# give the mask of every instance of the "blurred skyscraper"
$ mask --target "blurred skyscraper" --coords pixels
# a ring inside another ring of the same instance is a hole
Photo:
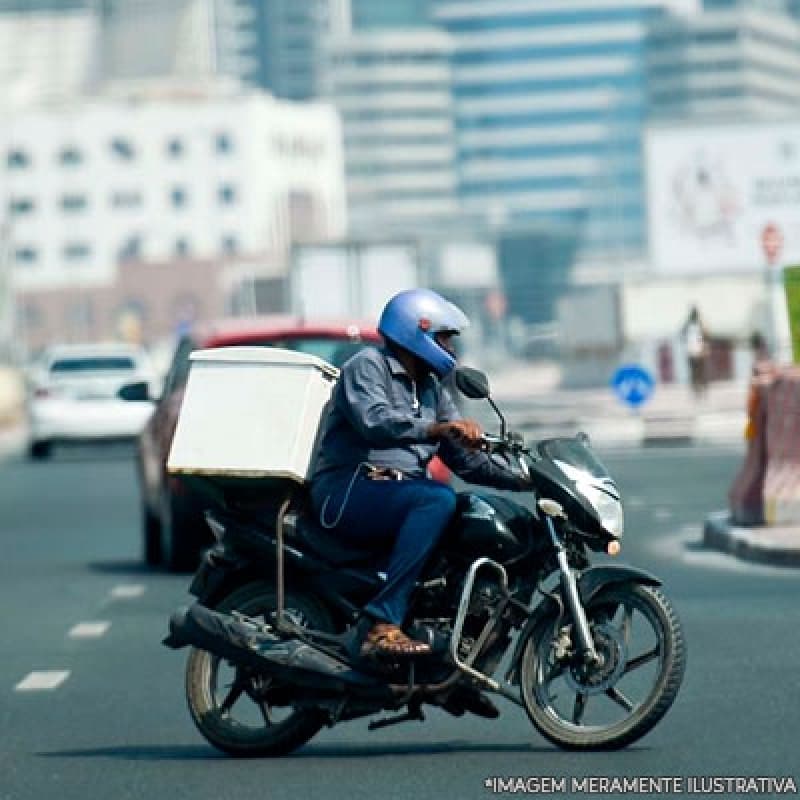
[[[783,13],[787,13],[796,16],[800,16],[800,0],[703,0],[703,7],[707,10],[719,10],[724,9],[739,8],[743,10],[756,10],[754,9]]]
[[[214,43],[210,30],[214,12],[207,0],[97,0],[93,4],[99,13],[100,29],[101,77],[103,81],[156,78],[206,78],[215,70]]]
[[[391,2],[382,2],[374,0],[346,0],[349,4],[349,10],[353,30],[371,30],[393,28],[415,28],[430,25],[432,21],[432,13],[435,0],[391,0]]]
[[[454,218],[458,209],[451,85],[451,39],[444,33],[430,27],[414,28],[355,30],[347,35],[330,40],[329,92],[342,117],[345,147],[349,212],[352,233],[358,236],[384,236],[393,234],[420,235]]]
[[[667,16],[653,25],[649,42],[649,73],[648,78],[652,119],[673,120],[689,117],[736,119],[793,115],[800,109],[800,23],[787,17],[783,3],[752,2],[747,4],[717,3],[703,14],[687,17]]]
[[[257,60],[257,70],[250,80],[275,95],[293,100],[307,100],[319,95],[320,70],[324,67],[324,45],[329,26],[335,14],[334,0],[222,0],[223,3],[233,3],[240,7],[249,6],[256,18],[254,45],[254,53]]]
[[[460,197],[466,213],[486,216],[497,227],[560,229],[575,232],[584,259],[639,256],[645,246],[645,215],[643,189],[642,131],[647,112],[646,69],[646,40],[649,23],[663,4],[651,2],[585,2],[581,0],[515,0],[511,2],[439,0],[435,17],[454,39],[453,72]]]
[[[96,78],[98,70],[95,45],[98,29],[98,20],[88,0],[0,0],[0,108],[17,108],[40,103],[59,102],[86,91]]]

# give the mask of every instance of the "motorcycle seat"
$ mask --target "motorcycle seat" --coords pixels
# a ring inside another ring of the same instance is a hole
[[[298,514],[297,522],[291,537],[296,545],[334,566],[341,566],[370,565],[373,570],[380,570],[388,553],[380,549],[362,548],[341,541],[337,534],[322,527],[315,519],[313,514],[309,513]]]

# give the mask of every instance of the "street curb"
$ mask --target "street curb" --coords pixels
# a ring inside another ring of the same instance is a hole
[[[741,559],[757,563],[786,567],[800,567],[800,526],[744,528],[731,525],[729,512],[721,511],[709,514],[705,521],[703,539],[705,546],[727,553]]]

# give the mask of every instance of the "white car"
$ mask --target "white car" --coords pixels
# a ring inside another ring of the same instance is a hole
[[[27,401],[30,457],[37,459],[48,458],[53,444],[70,441],[95,441],[113,439],[132,439],[138,436],[153,411],[154,404],[147,397],[147,391],[132,392],[136,400],[122,398],[120,388],[131,384],[150,385],[154,377],[147,353],[140,348],[122,344],[60,345],[49,348],[30,371]]]

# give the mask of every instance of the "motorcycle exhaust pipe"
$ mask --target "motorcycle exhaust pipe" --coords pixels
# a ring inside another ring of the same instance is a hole
[[[190,607],[178,610],[170,617],[169,634],[162,642],[166,646],[175,649],[190,645],[207,651],[240,666],[252,668],[309,688],[342,690],[347,687],[366,689],[384,687],[384,682],[358,671],[311,645],[297,639],[282,639],[265,632],[251,622],[210,610],[197,603]]]

